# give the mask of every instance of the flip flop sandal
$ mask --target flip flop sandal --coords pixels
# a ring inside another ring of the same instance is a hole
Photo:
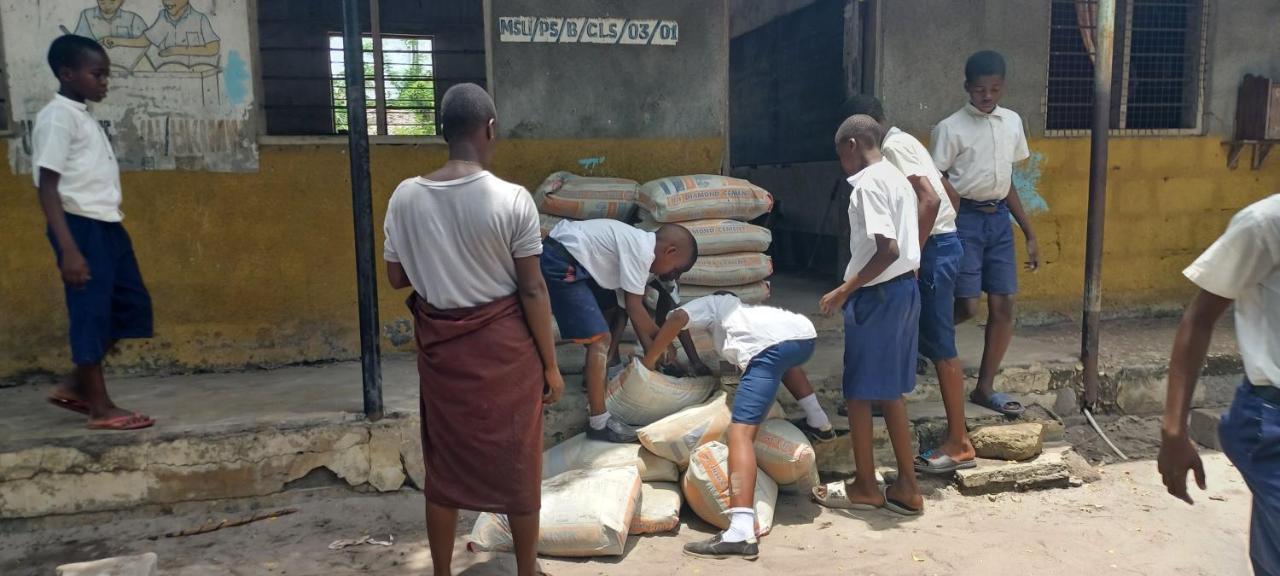
[[[1001,392],[996,392],[984,399],[980,399],[973,395],[970,396],[971,403],[993,410],[1009,417],[1017,417],[1025,413],[1025,408],[1022,403],[1005,393]],[[1006,407],[1012,403],[1018,407],[1013,409]]]
[[[834,509],[859,510],[876,510],[882,506],[863,503],[856,503],[849,500],[846,490],[846,483],[842,481],[838,481],[812,488],[810,494],[811,500],[823,507]],[[820,495],[819,490],[825,493]]]
[[[826,430],[819,429],[808,424],[806,418],[799,418],[790,422],[801,430],[811,442],[820,444],[835,440],[840,435],[834,428],[829,426]]]
[[[135,413],[127,415],[121,416],[97,422],[92,421],[86,426],[92,430],[115,430],[119,431],[136,430],[150,427],[155,424],[155,420],[148,416],[142,414]]]
[[[974,468],[976,464],[975,460],[959,461],[939,450],[930,450],[915,457],[914,467],[917,472],[934,475],[946,475],[951,474],[958,470]]]
[[[912,507],[887,495],[888,485],[881,486],[881,492],[885,499],[885,503],[884,508],[890,511],[901,515],[911,517],[923,515],[923,510]]]
[[[46,399],[51,405],[84,415],[90,414],[90,410],[87,404],[80,400],[55,396],[51,396]]]

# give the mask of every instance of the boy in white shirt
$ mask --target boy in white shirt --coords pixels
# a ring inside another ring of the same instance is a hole
[[[955,323],[962,323],[976,315],[982,292],[988,295],[988,317],[983,355],[977,385],[970,397],[971,402],[1011,416],[1020,416],[1025,410],[1024,406],[1006,393],[994,391],[994,380],[1012,339],[1015,297],[1017,290],[1017,267],[1010,215],[1025,235],[1028,257],[1026,270],[1035,271],[1039,265],[1036,237],[1012,181],[1013,165],[1030,157],[1021,119],[1017,113],[998,106],[1004,90],[1006,69],[1004,58],[994,51],[982,51],[970,56],[965,67],[965,89],[969,96],[969,104],[937,124],[932,133],[932,156],[937,169],[945,174],[944,184],[961,199],[956,225],[964,249],[955,290]]]
[[[825,507],[859,509],[883,508],[902,515],[921,515],[924,503],[917,484],[913,466],[914,453],[904,397],[915,387],[920,307],[920,296],[915,275],[921,261],[915,192],[911,184],[899,170],[884,159],[879,147],[884,135],[878,122],[869,116],[855,115],[843,122],[836,135],[837,155],[852,187],[849,206],[851,259],[842,285],[821,298],[819,305],[825,315],[843,308],[845,332],[843,391],[848,411],[856,473],[853,483],[837,482],[814,488],[811,498]],[[879,488],[875,476],[871,403],[880,404],[898,465],[898,479],[891,485]]]
[[[151,300],[139,270],[129,236],[122,223],[119,167],[107,134],[89,112],[85,101],[99,102],[107,95],[110,60],[102,47],[90,38],[66,34],[53,41],[48,54],[49,65],[61,84],[57,96],[38,113],[32,133],[32,161],[33,175],[64,285],[70,324],[70,344],[75,371],[70,379],[49,395],[50,404],[87,415],[90,429],[131,430],[153,426],[153,418],[116,407],[107,393],[101,362],[119,339],[151,338],[153,321]]]
[[[823,441],[834,439],[835,434],[801,366],[813,355],[816,342],[816,331],[811,321],[804,316],[773,307],[745,305],[732,292],[720,291],[713,295],[696,299],[668,315],[642,362],[652,370],[668,346],[687,328],[699,328],[711,331],[717,349],[723,358],[744,371],[732,407],[732,422],[728,430],[730,503],[730,528],[708,540],[684,546],[685,554],[707,558],[741,557],[747,559],[758,558],[753,501],[757,466],[754,453],[754,442],[758,429],[772,407],[780,383],[786,386],[806,412],[806,418],[796,423],[814,440]]]
[[[552,309],[562,339],[586,346],[584,375],[589,405],[588,438],[621,443],[637,441],[635,430],[628,424],[611,417],[605,406],[606,373],[611,340],[611,327],[603,312],[616,306],[616,289],[625,291],[625,309],[644,348],[649,350],[658,328],[644,305],[644,295],[650,274],[672,281],[691,268],[697,260],[697,242],[687,228],[672,224],[664,225],[655,232],[647,232],[615,220],[597,219],[582,221],[564,221],[555,226],[545,239],[540,266],[549,291]]]
[[[1228,412],[1223,415],[1218,430],[1222,449],[1243,477],[1253,495],[1250,553],[1255,575],[1280,576],[1280,195],[1273,195],[1245,208],[1233,218],[1224,234],[1183,272],[1200,290],[1184,314],[1175,339],[1168,374],[1168,388],[1158,466],[1169,493],[1192,504],[1186,485],[1186,474],[1193,469],[1200,489],[1205,489],[1204,468],[1187,432],[1191,402],[1216,322],[1234,302],[1237,337],[1246,375]]]
[[[881,102],[873,96],[857,96],[846,104],[846,113],[865,114],[874,118],[886,133],[881,145],[884,158],[906,175],[915,189],[918,205],[918,220],[922,249],[918,283],[921,297],[919,352],[935,364],[948,422],[948,433],[941,445],[920,454],[915,461],[916,471],[931,474],[950,474],[956,470],[975,467],[976,454],[968,435],[964,410],[964,376],[955,341],[955,287],[963,250],[955,222],[960,198],[949,192],[927,149],[913,136],[890,125],[886,120]]]

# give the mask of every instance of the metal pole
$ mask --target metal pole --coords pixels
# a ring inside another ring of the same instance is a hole
[[[382,50],[382,38],[380,22],[380,0],[369,0],[370,12],[371,33],[373,46],[375,97],[376,104],[375,111],[376,116],[377,135],[388,135],[388,127],[385,94],[384,56]]]
[[[377,297],[374,259],[374,234],[371,193],[368,130],[367,123],[359,0],[343,0],[344,10],[343,32],[344,46],[345,82],[348,118],[348,135],[356,259],[364,412],[371,421],[381,419],[383,415]]]
[[[1096,21],[1096,40],[1093,111],[1086,249],[1082,341],[1082,363],[1084,367],[1085,394],[1083,407],[1087,410],[1095,409],[1098,401],[1099,391],[1099,329],[1101,310],[1101,276],[1109,138],[1116,1],[1112,0],[1099,0]]]

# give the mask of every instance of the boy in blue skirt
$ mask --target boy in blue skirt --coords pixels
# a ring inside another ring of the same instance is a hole
[[[851,257],[843,284],[820,299],[820,308],[825,315],[843,308],[845,331],[843,391],[847,404],[856,472],[853,483],[837,482],[814,488],[812,496],[817,503],[831,508],[862,509],[884,508],[903,515],[921,515],[924,501],[917,485],[913,464],[914,456],[904,396],[914,388],[921,302],[915,276],[920,263],[920,243],[915,190],[904,174],[884,159],[879,148],[884,136],[880,123],[868,115],[854,115],[840,125],[835,142],[840,162],[852,188],[849,207]],[[875,477],[871,403],[880,403],[898,466],[898,479],[891,485],[880,488]]]

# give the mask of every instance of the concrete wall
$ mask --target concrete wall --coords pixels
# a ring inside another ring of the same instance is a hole
[[[1237,90],[1244,75],[1248,73],[1269,77],[1274,81],[1280,81],[1280,34],[1276,33],[1280,25],[1280,3],[1269,0],[1239,0],[1235,2],[1210,2],[1210,21],[1207,74],[1205,128],[1213,135],[1229,135],[1233,131]]]
[[[725,0],[565,0],[554,2],[534,0],[492,0],[488,17],[490,26],[493,91],[498,107],[502,134],[517,138],[723,138],[727,124],[728,26]],[[521,16],[549,18],[623,18],[635,20],[673,20],[679,23],[679,41],[673,46],[574,43],[498,42],[498,18]]]

